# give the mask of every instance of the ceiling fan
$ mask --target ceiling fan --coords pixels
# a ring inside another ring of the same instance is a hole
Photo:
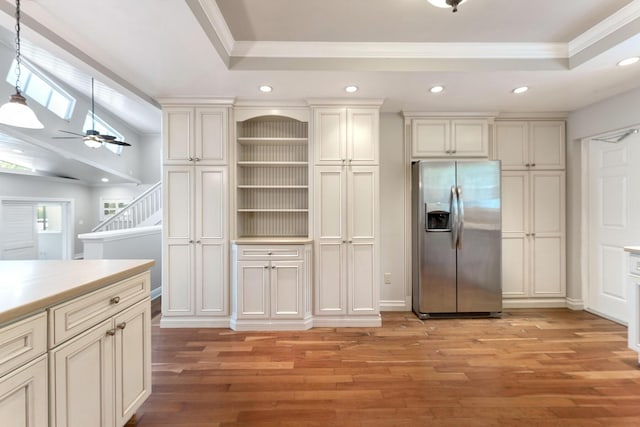
[[[132,146],[129,143],[117,140],[115,136],[103,134],[102,136],[95,128],[95,110],[94,87],[94,79],[91,77],[91,107],[92,129],[86,130],[85,134],[82,134],[64,130],[60,130],[60,132],[75,135],[67,137],[54,137],[54,139],[74,139],[81,138],[88,147],[94,148],[98,148],[107,143],[122,146]]]

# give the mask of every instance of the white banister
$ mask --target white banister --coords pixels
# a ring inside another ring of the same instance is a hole
[[[92,232],[119,230],[151,225],[157,225],[161,220],[162,198],[162,191],[161,182],[158,182],[136,198],[124,208],[102,222],[92,229]]]

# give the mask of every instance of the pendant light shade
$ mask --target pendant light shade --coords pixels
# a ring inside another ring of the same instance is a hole
[[[9,102],[0,107],[0,123],[12,126],[35,129],[41,129],[45,127],[38,119],[34,112],[26,105],[26,100],[20,92],[20,85],[19,85],[21,70],[20,45],[20,0],[16,0],[16,40],[16,83],[15,85],[16,93],[10,97]]]
[[[34,112],[27,106],[25,98],[18,92],[10,97],[10,101],[0,107],[0,123],[12,126],[35,129],[41,129],[45,127],[43,125],[38,119]]]
[[[434,6],[442,8],[453,8],[453,12],[457,12],[457,6],[467,1],[465,0],[428,0],[428,2]]]

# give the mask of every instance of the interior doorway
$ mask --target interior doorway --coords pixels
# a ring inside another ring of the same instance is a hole
[[[71,259],[73,248],[73,206],[71,200],[41,199],[13,198],[15,199],[3,199],[0,205],[0,259],[9,260],[50,259]]]
[[[640,199],[637,192],[640,187],[640,143],[640,134],[635,133],[619,139],[623,132],[609,137],[594,138],[588,142],[588,216],[587,229],[588,239],[587,294],[585,300],[587,310],[625,324],[628,320],[626,280],[627,269],[627,256],[623,247],[640,244]]]

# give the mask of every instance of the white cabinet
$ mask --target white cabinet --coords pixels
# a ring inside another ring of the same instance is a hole
[[[494,128],[493,158],[501,160],[502,170],[561,170],[565,168],[565,121],[495,121]]]
[[[360,165],[378,165],[379,137],[379,113],[378,108],[335,108],[319,107],[314,109],[314,131],[315,165],[335,165],[339,164]]]
[[[149,292],[150,274],[146,272],[64,303],[49,308],[50,327],[49,376],[50,421],[52,427],[91,426],[119,427],[125,424],[151,393],[151,322]],[[69,331],[69,335],[57,333],[58,340],[54,340],[54,332]]]
[[[488,119],[446,119],[424,118],[412,118],[411,123],[411,145],[413,158],[448,157],[488,157]]]
[[[233,252],[234,277],[232,327],[236,329],[306,329],[311,326],[310,287],[310,261],[311,245],[254,245],[240,244],[234,245]]]
[[[163,176],[163,188],[165,204],[163,211],[163,241],[164,245],[163,262],[163,318],[175,316],[221,316],[228,315],[228,291],[227,208],[228,204],[227,177],[227,168],[223,166],[165,166]]]
[[[629,265],[627,280],[627,288],[629,292],[629,297],[627,300],[629,317],[628,326],[628,347],[633,350],[639,353],[638,358],[640,364],[640,253],[636,249],[628,255]]]
[[[314,311],[316,315],[379,315],[379,309],[378,210],[378,169],[374,166],[323,166],[315,168],[315,210],[317,218],[315,225],[316,249],[315,253],[316,281]]]
[[[0,424],[4,426],[29,427],[46,427],[48,423],[48,396],[47,365],[47,314],[43,312],[0,328]]]
[[[565,298],[565,175],[563,171],[505,171],[502,175],[502,189],[503,271],[503,297],[508,298],[548,297]]]
[[[189,106],[171,106],[163,108],[163,123],[162,127],[163,139],[163,163],[169,165],[183,164],[214,165],[227,163],[228,125],[228,109],[224,107],[201,106],[197,107]]]

